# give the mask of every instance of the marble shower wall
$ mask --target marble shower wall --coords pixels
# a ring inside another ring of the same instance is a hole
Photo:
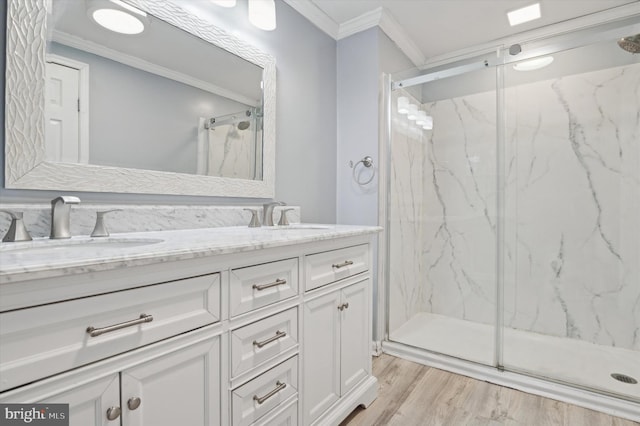
[[[425,190],[428,183],[425,179],[425,171],[428,159],[427,133],[410,122],[405,115],[400,115],[392,108],[391,178],[389,199],[390,205],[388,220],[389,224],[389,270],[390,278],[389,301],[389,328],[392,332],[417,313],[423,311],[428,299],[428,294],[424,276],[424,242],[426,215],[425,207],[426,203]],[[392,105],[397,105],[397,97],[408,96],[414,104],[419,103],[403,90],[392,92]]]
[[[501,245],[505,255],[505,326],[632,349],[640,349],[640,85],[640,64],[511,87],[505,91],[507,130],[505,152],[505,240]],[[496,92],[485,92],[422,105],[434,119],[434,129],[411,137],[406,130],[405,116],[393,116],[390,228],[390,328],[391,332],[418,312],[429,312],[493,325],[496,311],[496,145]]]
[[[392,130],[392,161],[390,203],[390,308],[389,329],[393,331],[417,313],[425,311],[490,324],[495,316],[495,169],[495,96],[484,93],[464,98],[441,101],[425,106],[425,110],[433,117],[434,127],[432,131],[419,129],[403,115],[394,112]],[[394,94],[393,105],[397,104],[395,97],[406,94]]]
[[[512,327],[557,336],[578,339],[598,344],[640,350],[640,63],[513,87],[506,91],[507,121],[507,193],[505,302],[505,325]]]
[[[255,123],[251,120],[251,127],[243,130],[235,123],[226,125],[217,126],[205,131],[208,140],[206,152],[206,175],[217,176],[244,179],[255,179],[255,177],[260,171],[256,169],[256,138]]]

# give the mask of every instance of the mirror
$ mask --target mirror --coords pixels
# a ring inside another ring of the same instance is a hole
[[[145,29],[141,34],[122,35],[100,27],[89,17],[100,2],[109,4],[110,0],[34,0],[30,2],[9,0],[7,53],[7,79],[5,187],[13,188],[273,198],[275,156],[275,60],[270,56],[199,19],[167,0],[126,0],[142,12]],[[76,119],[58,108],[67,92],[64,87],[71,87],[71,100],[75,95],[80,101]]]

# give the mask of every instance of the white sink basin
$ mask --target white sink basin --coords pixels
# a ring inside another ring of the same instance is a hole
[[[39,256],[46,257],[74,256],[83,255],[88,256],[109,251],[116,251],[159,243],[164,240],[161,239],[125,238],[88,238],[82,237],[62,240],[57,240],[43,239],[26,242],[4,243],[0,246],[0,255],[6,258],[13,257],[20,259]]]

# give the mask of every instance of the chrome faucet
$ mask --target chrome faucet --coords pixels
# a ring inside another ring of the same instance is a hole
[[[263,220],[262,222],[263,226],[274,226],[273,213],[274,207],[279,206],[283,206],[287,204],[279,201],[268,203],[263,205]]]
[[[7,214],[12,218],[11,223],[9,228],[6,234],[2,240],[4,242],[8,242],[29,241],[33,239],[28,232],[25,226],[23,219],[23,212],[14,212],[6,210],[0,210],[0,211]]]
[[[80,198],[73,196],[60,196],[51,201],[51,228],[50,239],[65,239],[71,237],[70,226],[70,216],[71,204],[80,204]]]

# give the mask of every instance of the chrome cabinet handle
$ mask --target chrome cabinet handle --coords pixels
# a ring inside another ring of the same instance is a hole
[[[279,278],[274,281],[274,282],[266,284],[255,284],[251,287],[259,291],[280,285],[286,284],[288,282],[284,279],[279,279]]]
[[[253,345],[259,347],[257,348],[261,348],[264,346],[274,341],[278,340],[278,339],[287,335],[287,332],[277,330],[275,335],[261,342],[259,342],[255,340],[253,341]]]
[[[253,400],[260,404],[264,403],[265,401],[273,396],[280,391],[286,388],[286,384],[279,381],[277,381],[276,384],[276,388],[275,388],[267,394],[262,397],[259,397],[256,395],[253,396]]]
[[[348,303],[344,303],[338,306],[338,308],[340,311],[344,311],[343,310],[348,308],[349,307],[349,303],[347,302]]]
[[[112,421],[117,419],[120,415],[121,411],[120,407],[114,406],[116,407],[111,407],[107,410],[106,415],[108,420]]]
[[[349,266],[354,264],[354,262],[349,260],[346,261],[342,263],[332,265],[333,268],[339,269],[343,267]]]
[[[153,315],[141,314],[139,319],[132,320],[109,326],[101,328],[97,328],[90,326],[85,331],[92,337],[99,336],[103,334],[139,324],[146,323],[153,321]]]
[[[132,397],[127,401],[127,405],[130,410],[135,410],[139,407],[141,403],[141,399],[138,397]]]

